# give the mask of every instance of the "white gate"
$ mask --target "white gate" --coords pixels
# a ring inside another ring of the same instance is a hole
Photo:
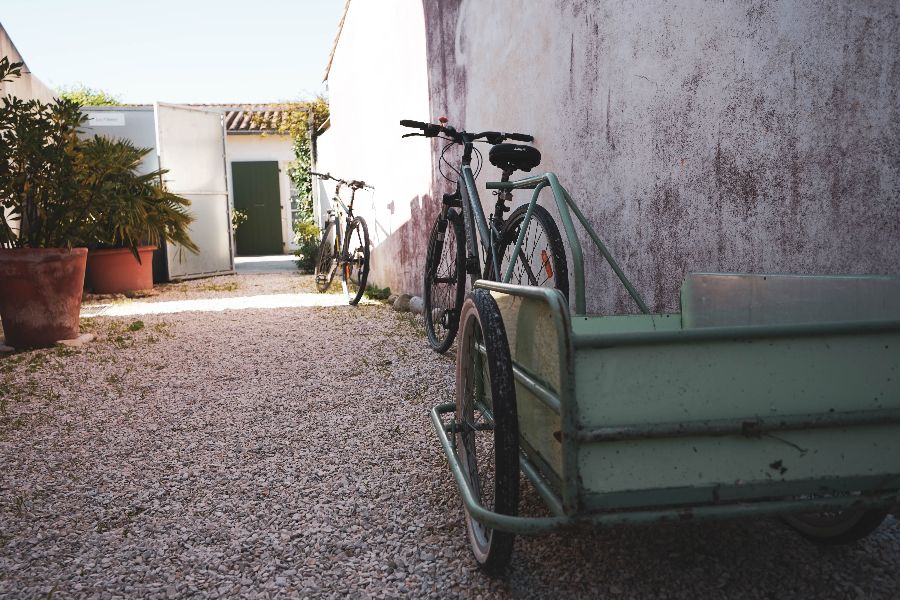
[[[201,251],[196,255],[174,244],[167,244],[167,264],[169,279],[182,279],[212,274],[233,272],[232,234],[225,155],[225,135],[223,113],[179,105],[156,103],[154,107],[156,126],[156,146],[161,168],[169,171],[163,176],[167,190],[192,201],[189,210],[195,219],[190,228],[190,236]]]

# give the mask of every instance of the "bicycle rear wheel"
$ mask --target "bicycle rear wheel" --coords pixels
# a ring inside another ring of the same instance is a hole
[[[315,272],[316,287],[320,293],[326,292],[329,288],[336,272],[337,265],[338,249],[340,245],[340,234],[338,229],[334,220],[328,222],[324,230],[317,257]]]
[[[519,490],[519,435],[515,392],[511,357],[502,317],[496,302],[487,291],[478,288],[468,295],[462,307],[460,321],[460,336],[457,352],[455,435],[456,449],[465,479],[480,504],[485,508],[501,514],[515,516],[518,512]],[[494,576],[502,574],[509,564],[513,548],[514,534],[493,529],[478,522],[466,513],[467,533],[471,548],[480,567],[488,574]]]
[[[558,227],[549,212],[536,204],[510,279],[510,283],[555,288],[562,292],[568,301],[569,295],[569,286],[566,254]],[[493,274],[493,267],[489,259],[487,271],[488,278],[502,281],[508,266],[528,208],[527,204],[519,207],[513,211],[505,222],[499,245],[501,257],[499,274]]]
[[[446,219],[438,217],[433,226],[428,244],[424,274],[424,317],[427,336],[431,346],[437,353],[444,353],[451,345],[458,329],[460,312],[465,290],[465,239],[461,216],[455,211],[449,210]]]
[[[346,287],[350,305],[357,305],[359,301],[365,292],[370,266],[370,242],[366,221],[361,217],[356,217],[350,226],[346,245],[348,254],[347,262],[343,263],[343,281]]]

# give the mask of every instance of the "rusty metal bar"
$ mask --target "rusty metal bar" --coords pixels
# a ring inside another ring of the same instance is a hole
[[[577,431],[576,440],[586,443],[624,441],[645,439],[702,436],[717,436],[738,435],[748,437],[757,437],[771,432],[788,430],[815,429],[900,423],[900,409],[882,409],[878,410],[792,415],[788,415],[764,419],[758,417],[750,419],[728,419],[673,423],[653,423],[602,427]]]

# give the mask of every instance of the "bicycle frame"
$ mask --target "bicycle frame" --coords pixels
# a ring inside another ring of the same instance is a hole
[[[353,208],[356,189],[351,187],[351,199],[349,205],[344,204],[339,194],[342,184],[338,183],[335,189],[334,195],[332,199],[332,209],[328,211],[332,216],[329,220],[333,219],[335,223],[336,249],[339,257],[338,260],[341,264],[349,260],[349,248],[348,250],[350,228],[354,219]],[[335,203],[339,206],[339,210],[335,210]],[[342,216],[344,222],[342,227]]]
[[[583,250],[574,226],[571,211],[600,251],[643,314],[649,314],[649,309],[578,207],[552,172],[515,181],[487,182],[486,188],[504,191],[518,189],[534,189],[511,256],[519,254],[540,193],[547,187],[551,189],[568,241],[574,264],[575,302],[575,315],[586,315]],[[477,280],[484,277],[480,261],[476,239],[480,240],[481,245],[487,259],[493,262],[493,273],[499,274],[498,242],[503,222],[502,215],[495,215],[491,222],[487,221],[475,183],[475,179],[471,166],[472,142],[465,144],[457,192],[460,196],[466,233],[466,268],[473,289]],[[516,262],[511,260],[499,281],[509,283]],[[445,200],[442,210],[445,216],[449,206]]]

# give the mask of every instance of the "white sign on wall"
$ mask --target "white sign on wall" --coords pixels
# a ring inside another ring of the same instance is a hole
[[[125,126],[125,114],[122,112],[104,112],[91,113],[88,117],[88,125],[92,127],[104,127]]]

